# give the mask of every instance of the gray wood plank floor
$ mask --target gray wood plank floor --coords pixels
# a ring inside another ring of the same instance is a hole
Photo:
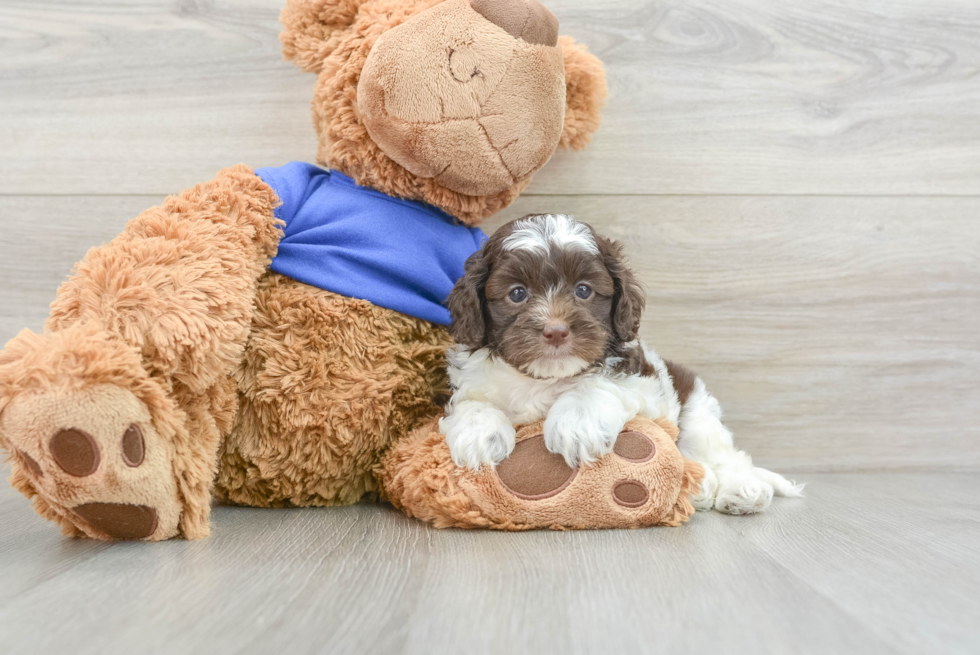
[[[430,529],[382,505],[316,510],[214,509],[214,536],[202,542],[110,544],[62,538],[7,487],[0,492],[0,650],[15,653],[473,653],[976,653],[980,647],[980,506],[980,477],[974,474],[937,473],[808,474],[809,494],[805,500],[777,500],[769,514],[741,517],[698,513],[687,527],[625,531],[513,534]]]

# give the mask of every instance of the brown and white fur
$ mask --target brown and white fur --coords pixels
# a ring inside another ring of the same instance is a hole
[[[803,488],[770,471],[754,466],[748,454],[734,447],[732,434],[721,422],[721,408],[699,377],[681,366],[666,361],[637,338],[645,294],[629,269],[621,245],[598,234],[590,226],[564,215],[531,215],[501,227],[469,261],[449,300],[455,344],[449,351],[448,362],[453,394],[440,425],[456,464],[477,469],[482,465],[493,466],[508,456],[515,446],[514,425],[543,420],[547,449],[563,456],[570,466],[587,465],[610,452],[623,425],[637,415],[671,420],[680,427],[678,447],[686,457],[704,464],[706,476],[694,506],[734,514],[758,512],[769,506],[773,495],[800,496]]]

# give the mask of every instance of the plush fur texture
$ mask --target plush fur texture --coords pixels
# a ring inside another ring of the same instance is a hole
[[[436,398],[448,396],[444,354],[451,341],[444,328],[360,301],[301,284],[268,271],[282,232],[273,212],[280,199],[248,166],[238,165],[140,214],[110,243],[91,249],[58,293],[42,336],[24,330],[0,354],[0,447],[13,463],[12,485],[32,499],[39,515],[57,522],[66,534],[103,539],[201,538],[208,535],[211,499],[264,507],[346,504],[378,492],[377,473],[387,448],[440,410]],[[373,44],[385,33],[439,3],[430,0],[290,0],[282,13],[284,54],[306,70],[319,73],[313,103],[321,163],[388,194],[431,203],[472,224],[512,202],[531,173],[490,196],[468,196],[402,168],[372,140],[357,109],[358,81]],[[573,130],[565,145],[580,147],[597,124],[606,83],[598,60],[566,40],[560,48],[568,74],[564,88],[550,88],[542,97],[563,96],[574,113],[593,115],[570,126],[566,110],[562,130]],[[515,51],[534,52],[551,47],[550,73],[556,77],[557,46],[523,47],[507,30],[474,13],[483,33],[504,34]],[[515,76],[529,85],[538,78]]]
[[[235,503],[261,507],[324,506],[353,503],[377,488],[373,474],[379,455],[395,440],[440,410],[433,397],[447,391],[444,351],[451,342],[445,328],[358,300],[320,290],[270,272],[259,282],[251,337],[235,377],[241,400],[236,422],[222,449],[216,497]]]
[[[630,271],[621,246],[593,231],[589,226],[562,215],[532,215],[503,226],[467,263],[467,272],[452,291],[449,304],[454,320],[451,331],[458,344],[448,355],[453,394],[440,425],[455,464],[475,470],[494,467],[509,458],[517,443],[514,424],[542,421],[544,441],[549,451],[563,457],[571,467],[600,461],[612,452],[624,425],[638,416],[680,424],[680,452],[707,467],[705,485],[697,497],[697,507],[735,514],[758,512],[768,507],[773,495],[800,496],[801,488],[772,472],[754,467],[748,454],[734,447],[731,432],[722,424],[720,405],[697,376],[676,364],[668,364],[636,338],[645,301],[643,292]]]
[[[541,464],[509,476],[488,466],[475,471],[454,465],[447,445],[433,423],[421,427],[396,444],[384,461],[381,475],[387,499],[410,515],[431,523],[437,527],[484,528],[503,530],[554,529],[637,528],[655,525],[676,526],[685,522],[695,513],[689,497],[700,488],[703,472],[700,465],[681,456],[674,444],[677,428],[665,419],[654,421],[637,418],[624,425],[627,430],[641,433],[656,445],[653,456],[643,461],[636,461],[612,452],[592,466],[566,470],[570,479],[562,486],[533,498],[521,497],[507,483],[534,484],[526,478],[541,475]],[[541,436],[544,426],[540,422],[516,427],[516,444]],[[636,502],[625,505],[616,497],[618,484],[641,490]],[[563,467],[560,461],[545,463],[549,467]]]

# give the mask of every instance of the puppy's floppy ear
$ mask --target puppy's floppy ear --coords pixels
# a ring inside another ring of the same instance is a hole
[[[487,248],[486,243],[482,249],[472,254],[465,263],[465,273],[455,285],[448,298],[448,307],[453,320],[448,330],[455,341],[470,348],[480,348],[486,345],[487,334],[486,327],[485,296],[485,287],[490,274],[490,266],[486,255]]]
[[[303,70],[309,72],[319,72],[323,62],[333,51],[339,43],[335,37],[342,31],[353,25],[361,6],[366,0],[289,0],[279,16],[283,27],[280,37],[284,59],[290,60]]]
[[[563,128],[559,145],[566,149],[580,150],[591,140],[591,136],[599,127],[601,120],[601,109],[608,94],[605,71],[602,62],[588,51],[584,45],[576,43],[572,37],[561,36],[558,41],[563,53],[566,85],[566,107]]]
[[[623,247],[620,243],[599,235],[594,235],[607,270],[614,281],[614,290],[612,314],[612,324],[617,337],[625,343],[636,338],[639,332],[640,322],[645,305],[645,292],[641,284],[637,281],[630,268]]]

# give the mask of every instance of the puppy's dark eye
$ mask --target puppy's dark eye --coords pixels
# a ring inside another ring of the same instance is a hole
[[[519,303],[526,299],[527,295],[526,289],[522,287],[516,287],[509,292],[509,297],[511,301],[515,303]]]
[[[592,294],[592,290],[589,286],[584,284],[581,284],[576,287],[575,294],[578,298],[583,299],[588,299]]]

